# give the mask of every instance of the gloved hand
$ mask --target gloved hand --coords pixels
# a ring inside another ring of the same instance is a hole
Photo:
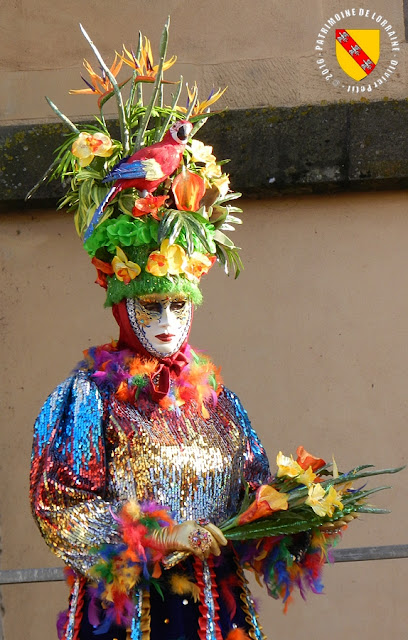
[[[227,541],[220,529],[211,523],[204,526],[198,525],[193,519],[170,527],[164,527],[154,532],[153,535],[157,541],[164,545],[166,552],[181,551],[194,554],[201,559],[205,559],[211,554],[218,556],[221,554],[220,545],[225,546]]]

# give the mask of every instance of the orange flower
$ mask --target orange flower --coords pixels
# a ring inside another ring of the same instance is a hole
[[[141,270],[140,266],[136,263],[129,261],[127,257],[123,251],[120,247],[116,247],[117,255],[113,259],[111,264],[114,271],[118,280],[122,281],[126,284],[130,284],[128,283],[135,278],[140,274]]]
[[[135,217],[140,217],[144,215],[149,214],[157,220],[159,219],[157,216],[159,209],[164,203],[168,197],[167,195],[163,196],[154,196],[151,194],[147,194],[145,198],[140,198],[136,200],[131,214]]]
[[[241,525],[248,523],[267,516],[276,511],[287,510],[288,506],[287,494],[280,492],[268,485],[261,485],[256,492],[255,499],[245,512],[240,515],[238,519],[238,524]]]
[[[102,77],[95,73],[91,65],[84,58],[84,66],[90,76],[90,83],[84,78],[82,78],[88,87],[89,88],[77,90],[70,90],[68,94],[80,94],[99,95],[98,102],[99,109],[101,106],[102,99],[114,90],[111,82],[105,73],[106,72],[102,72]],[[116,77],[121,69],[123,63],[120,55],[116,53],[114,61],[110,69],[113,76]]]
[[[311,454],[306,451],[303,446],[299,446],[296,451],[297,455],[297,459],[296,461],[304,471],[311,467],[314,472],[326,464],[324,460],[315,457]]]
[[[132,49],[130,53],[123,44],[124,51],[127,57],[118,54],[123,62],[129,66],[137,72],[137,76],[134,82],[154,82],[158,69],[158,65],[153,65],[153,56],[150,42],[145,36],[145,42],[141,50],[139,58],[138,59]],[[178,57],[174,56],[163,63],[163,72],[170,68],[176,61]]]
[[[172,189],[175,199],[176,206],[178,210],[189,211],[196,211],[199,207],[200,202],[204,195],[206,190],[204,180],[198,175],[187,169],[183,166],[182,172],[176,176],[172,184]]]
[[[184,271],[185,274],[188,279],[194,281],[200,280],[201,276],[207,274],[209,270],[212,266],[216,260],[216,256],[208,256],[203,254],[199,252],[193,252],[189,259]]]
[[[95,283],[100,285],[105,289],[107,289],[107,275],[113,275],[114,272],[111,264],[104,262],[100,260],[95,257],[93,257],[91,262],[95,267],[97,271],[97,278]]]

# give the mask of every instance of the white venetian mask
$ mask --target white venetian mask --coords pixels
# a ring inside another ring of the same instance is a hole
[[[173,355],[178,351],[188,336],[192,319],[192,302],[181,294],[172,294],[166,295],[152,294],[137,298],[130,298],[126,299],[127,312],[132,328],[143,347],[154,356],[161,358]]]

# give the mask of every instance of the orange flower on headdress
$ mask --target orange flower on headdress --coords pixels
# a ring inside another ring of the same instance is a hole
[[[100,132],[92,133],[81,132],[73,143],[71,150],[73,155],[78,158],[81,167],[85,167],[91,163],[95,156],[104,157],[108,157],[112,155],[113,151],[112,141],[110,137]]]
[[[74,90],[69,91],[70,94],[86,94],[90,95],[94,94],[99,95],[98,101],[98,105],[100,108],[102,99],[114,90],[111,82],[103,70],[102,77],[95,73],[91,65],[84,58],[84,66],[90,76],[90,82],[82,77],[88,88],[84,89]],[[110,69],[110,71],[115,78],[121,69],[123,63],[120,55],[116,53],[114,61]]]
[[[210,269],[216,260],[216,256],[208,256],[203,254],[199,252],[194,252],[189,258],[186,266],[184,270],[186,277],[190,280],[195,281],[200,280],[201,276],[207,274]]]
[[[97,271],[97,278],[95,283],[100,285],[105,289],[107,289],[107,276],[110,276],[114,274],[114,271],[111,264],[105,262],[94,257],[93,257],[91,262],[95,267]]]
[[[149,39],[145,37],[144,40],[144,45],[142,46],[140,56],[137,58],[133,50],[129,52],[123,44],[123,48],[126,56],[118,54],[122,61],[136,71],[137,76],[135,81],[154,82],[157,76],[158,66],[153,64],[153,56],[151,46]],[[177,60],[177,56],[173,56],[163,64],[163,72],[170,68]]]
[[[149,214],[157,220],[159,219],[157,215],[160,207],[163,206],[164,202],[168,199],[168,195],[160,196],[154,196],[151,194],[147,194],[144,198],[140,198],[136,200],[131,214],[135,217],[140,217],[144,215]]]
[[[123,251],[120,247],[116,247],[116,251],[117,255],[113,258],[112,263],[112,267],[118,280],[122,281],[126,284],[130,284],[128,283],[135,278],[140,274],[141,270],[140,266],[136,263],[129,261],[127,257]]]
[[[187,169],[183,166],[181,173],[176,176],[172,184],[172,189],[174,196],[177,209],[185,211],[196,211],[199,207],[200,202],[204,195],[206,190],[203,178],[197,174]]]
[[[212,90],[209,95],[207,99],[201,102],[198,101],[198,88],[196,83],[191,90],[187,83],[187,87],[188,99],[187,108],[182,107],[178,107],[179,110],[186,113],[192,102],[196,99],[196,101],[192,111],[192,116],[202,114],[210,111],[209,107],[217,101],[223,95],[227,88],[221,89],[217,91]]]

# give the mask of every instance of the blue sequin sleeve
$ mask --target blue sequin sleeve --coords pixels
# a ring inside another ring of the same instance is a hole
[[[46,401],[35,424],[32,458],[30,495],[33,513],[43,536],[52,550],[68,564],[83,574],[99,559],[89,551],[105,543],[117,542],[119,538],[114,529],[113,513],[119,505],[108,495],[103,426],[103,403],[97,386],[82,371],[59,385]]]
[[[257,434],[251,424],[246,411],[243,407],[237,395],[224,387],[224,392],[234,407],[235,415],[243,430],[246,443],[244,470],[244,478],[250,485],[254,489],[261,485],[270,483],[272,479],[267,455],[263,446]]]

